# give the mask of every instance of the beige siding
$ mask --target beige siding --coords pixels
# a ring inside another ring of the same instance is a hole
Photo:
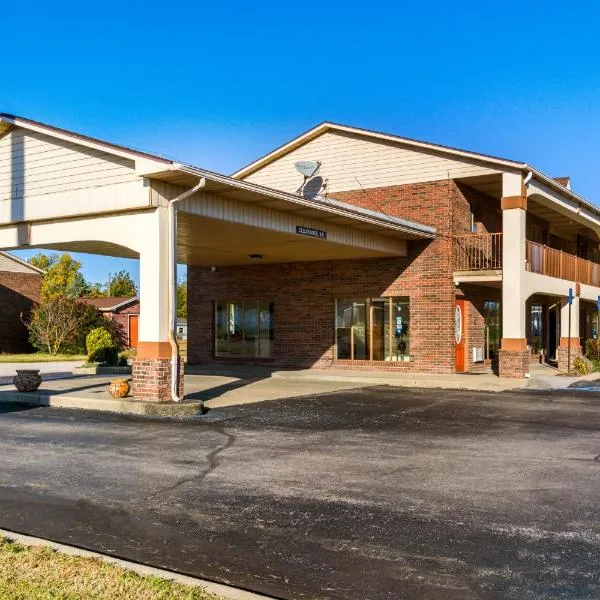
[[[226,197],[204,192],[199,192],[180,203],[179,210],[192,214],[213,219],[224,220],[267,230],[271,230],[296,236],[296,225],[327,231],[327,242],[341,244],[373,251],[393,254],[399,256],[407,256],[407,244],[405,240],[390,236],[386,236],[352,227],[335,224],[329,221],[302,216],[293,212],[285,212]],[[176,193],[177,187],[159,182],[152,182],[152,196],[154,203],[162,203],[165,198],[173,197]]]
[[[41,219],[67,215],[121,209],[148,203],[149,199],[140,177],[135,174],[135,161],[17,127],[12,129],[0,139],[0,222]]]
[[[368,188],[380,187],[479,175],[498,172],[499,171],[462,160],[454,159],[422,150],[417,151],[394,143],[365,138],[357,135],[339,132],[327,132],[246,177],[246,181],[289,192],[295,192],[302,183],[302,176],[294,169],[294,162],[301,160],[321,161],[322,165],[318,175],[327,181],[327,192],[333,196],[336,192],[357,189],[361,187]]]
[[[0,253],[0,272],[24,273],[31,274],[35,274],[39,272],[23,264],[19,261],[15,260],[3,253]]]

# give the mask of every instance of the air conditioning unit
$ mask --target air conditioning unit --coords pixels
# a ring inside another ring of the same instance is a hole
[[[473,353],[473,362],[483,362],[484,360],[484,348],[482,347],[473,347],[472,351]]]

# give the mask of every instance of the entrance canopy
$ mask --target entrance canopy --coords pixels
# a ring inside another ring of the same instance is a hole
[[[406,255],[406,240],[434,238],[434,228],[324,197],[309,198],[278,191],[192,167],[174,164],[169,169],[145,175],[151,182],[153,202],[160,206],[182,192],[194,186],[202,177],[206,180],[204,188],[178,205],[178,257],[180,262],[200,266],[219,266],[248,264],[258,261],[266,263],[373,257]]]

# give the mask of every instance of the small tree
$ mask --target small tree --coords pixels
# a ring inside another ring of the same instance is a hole
[[[47,299],[60,297],[77,298],[82,296],[86,288],[86,283],[84,278],[80,271],[81,263],[73,259],[70,254],[66,253],[60,256],[48,269],[42,283],[42,299]]]
[[[53,355],[57,354],[76,339],[82,325],[81,312],[77,310],[77,304],[74,300],[63,297],[44,299],[32,312],[29,320],[25,323],[28,329],[30,341],[35,348],[40,351],[45,351]]]
[[[187,319],[187,281],[183,280],[185,281],[180,281],[177,285],[177,318]]]
[[[89,298],[93,298],[102,297],[106,296],[106,292],[105,292],[101,283],[97,282],[86,282],[86,287],[84,293],[84,297]]]
[[[137,295],[137,289],[135,284],[129,273],[125,270],[121,270],[114,275],[110,279],[107,295],[112,296],[129,297],[133,297]]]
[[[38,253],[28,259],[28,262],[34,266],[47,272],[58,260],[60,256],[56,253],[46,254],[42,253]]]

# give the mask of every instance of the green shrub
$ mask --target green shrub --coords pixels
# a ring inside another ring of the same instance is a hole
[[[111,334],[115,347],[122,348],[122,333],[119,329],[117,322],[104,316],[97,308],[83,302],[76,302],[74,306],[74,311],[77,315],[77,319],[81,324],[77,334],[73,340],[65,348],[66,352],[74,354],[85,354],[87,350],[86,345],[86,339],[91,330],[98,328],[102,328],[106,330]]]
[[[588,339],[585,344],[585,355],[588,359],[597,361],[600,360],[600,337],[595,339]]]
[[[581,356],[576,358],[573,364],[573,369],[577,374],[582,375],[586,375],[592,372],[592,364],[590,360],[583,356]]]
[[[110,332],[102,327],[91,329],[86,338],[86,347],[88,355],[88,362],[102,363],[110,365],[116,365],[119,361],[119,354],[118,349]]]

